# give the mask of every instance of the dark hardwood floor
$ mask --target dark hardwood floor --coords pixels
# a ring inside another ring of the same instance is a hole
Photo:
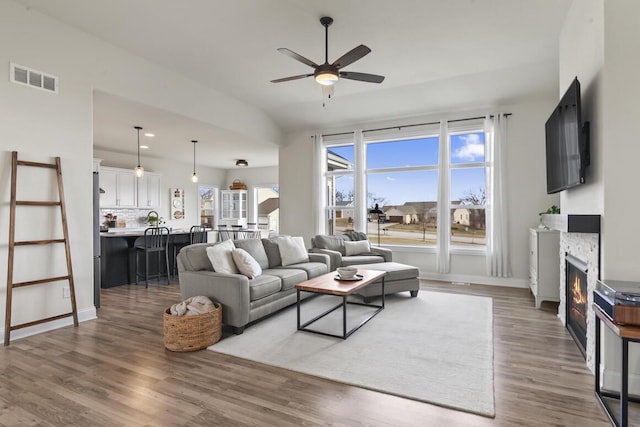
[[[536,311],[529,290],[474,285],[466,286],[422,282],[422,289],[488,296],[494,299],[495,390],[496,416],[492,419],[367,390],[204,350],[191,353],[172,353],[163,348],[162,310],[180,300],[178,285],[123,286],[103,290],[99,319],[82,323],[78,328],[68,327],[12,342],[11,346],[0,349],[0,425],[75,426],[140,426],[144,425],[225,426],[253,425],[257,426],[320,425],[347,426],[483,426],[488,425],[511,426],[605,426],[609,424],[593,393],[593,378],[575,344],[557,318],[552,305]]]

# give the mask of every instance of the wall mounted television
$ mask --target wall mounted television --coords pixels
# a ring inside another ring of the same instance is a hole
[[[547,194],[559,192],[585,183],[585,171],[590,162],[589,145],[589,122],[582,123],[580,87],[579,80],[575,78],[545,124],[546,150]]]

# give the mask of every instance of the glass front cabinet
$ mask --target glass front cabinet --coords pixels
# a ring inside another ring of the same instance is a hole
[[[247,226],[247,190],[221,190],[221,215],[220,217],[221,225],[236,225]]]

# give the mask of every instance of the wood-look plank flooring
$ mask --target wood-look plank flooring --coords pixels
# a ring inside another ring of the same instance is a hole
[[[173,353],[163,348],[162,310],[180,300],[179,285],[122,286],[102,291],[102,306],[98,311],[99,319],[82,323],[78,328],[68,327],[18,340],[0,350],[0,425],[59,426],[300,426],[324,425],[341,426],[605,426],[609,424],[593,393],[593,378],[575,344],[556,316],[553,305],[536,311],[529,290],[476,285],[466,286],[422,282],[422,289],[488,296],[494,299],[494,348],[496,417],[492,419],[351,386],[204,350],[191,353]]]

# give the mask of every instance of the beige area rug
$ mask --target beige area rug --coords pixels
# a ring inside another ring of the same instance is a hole
[[[296,310],[295,306],[245,329],[243,334],[226,338],[208,348],[210,350],[382,392],[490,417],[494,417],[493,350],[493,318],[492,298],[422,291],[416,299],[400,294],[387,297],[386,308],[346,340],[296,330]],[[321,296],[304,301],[301,306],[302,320],[311,319],[328,307],[339,303],[339,297]],[[320,321],[308,326],[327,332],[341,334],[342,310],[338,309]],[[352,305],[348,307],[348,329],[374,309]]]

